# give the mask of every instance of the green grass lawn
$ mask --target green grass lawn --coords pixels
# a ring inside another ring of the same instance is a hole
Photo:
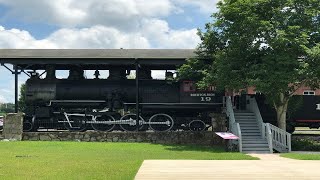
[[[304,160],[320,160],[320,154],[308,154],[292,153],[288,153],[284,154],[281,154],[281,157],[289,158],[293,159]]]
[[[207,160],[239,160],[258,159],[253,157],[239,153],[227,153],[220,147],[211,148],[209,147],[183,146],[174,146],[153,144],[141,143],[110,143],[76,142],[25,142],[0,142],[0,179],[133,179],[143,161],[149,159],[184,159]]]

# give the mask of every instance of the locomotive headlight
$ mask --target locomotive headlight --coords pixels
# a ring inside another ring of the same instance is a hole
[[[320,110],[320,104],[316,104],[316,110]]]

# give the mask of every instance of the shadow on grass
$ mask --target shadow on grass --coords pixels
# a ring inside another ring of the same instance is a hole
[[[217,153],[227,153],[224,148],[223,146],[216,146],[218,145],[213,146],[209,146],[193,145],[183,145],[165,144],[158,144],[164,146],[166,150],[173,151],[181,151],[179,152],[186,151],[195,151]],[[156,144],[158,143],[154,143]]]

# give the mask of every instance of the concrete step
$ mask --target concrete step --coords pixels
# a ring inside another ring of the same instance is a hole
[[[235,116],[236,120],[242,120],[247,119],[252,120],[256,120],[256,117],[250,116]]]
[[[255,117],[255,114],[251,113],[234,113],[234,116],[244,116]]]
[[[261,147],[243,147],[242,150],[245,151],[269,151],[269,148]]]
[[[246,126],[257,126],[258,128],[258,123],[256,122],[241,122],[235,121],[241,125]]]
[[[250,124],[256,124],[257,125],[258,124],[256,120],[249,120],[245,119],[247,120],[239,120],[241,121],[237,120],[236,121],[237,123]]]
[[[258,123],[254,120],[255,121],[245,120],[236,120],[236,122],[242,124],[240,123],[245,124],[256,124]]]
[[[255,115],[246,115],[238,114],[234,114],[234,117],[237,118],[255,118]]]
[[[241,134],[243,139],[248,140],[254,140],[262,138],[261,137],[261,135],[260,134],[254,135],[250,135],[244,134],[246,135],[242,134]]]
[[[255,136],[242,136],[242,141],[257,141],[261,140],[261,136],[253,137]]]
[[[235,113],[234,116],[237,117],[255,117],[255,115],[253,114],[239,114]]]
[[[241,135],[244,136],[261,136],[261,133],[259,131],[255,132],[251,132],[241,131]]]
[[[267,144],[242,144],[242,147],[245,148],[269,148],[269,145]]]
[[[243,131],[252,130],[256,130],[260,131],[259,127],[257,126],[240,126],[242,132]]]
[[[240,128],[242,129],[243,128],[255,128],[259,129],[258,125],[256,124],[240,124]]]
[[[260,133],[259,135],[251,136],[253,135],[243,135],[242,133],[242,139],[247,140],[254,140],[261,139]]]
[[[254,140],[242,140],[242,144],[265,144],[263,143],[267,144],[267,141],[266,140],[256,139]]]
[[[241,128],[241,132],[246,133],[260,133],[260,130],[257,128],[253,129],[249,129]]]
[[[235,118],[236,121],[249,121],[256,122],[256,119],[254,118],[250,118],[252,119],[248,118],[241,118],[243,119],[239,118]]]
[[[237,121],[235,122],[241,124],[239,125],[248,126],[254,126],[258,127],[258,126],[257,122],[253,121],[249,122],[250,121]]]
[[[234,110],[234,113],[254,113],[248,110]]]
[[[256,154],[270,154],[270,153],[269,149],[268,151],[244,151],[243,149],[242,153],[251,154],[249,153]]]
[[[244,127],[240,125],[241,132],[250,132],[254,130],[260,132],[260,129],[257,127],[251,127],[253,126],[249,127],[245,126]]]

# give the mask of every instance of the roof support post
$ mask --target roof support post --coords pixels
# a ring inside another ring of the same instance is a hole
[[[140,99],[139,94],[140,96],[139,91],[139,66],[140,66],[138,61],[137,58],[135,62],[136,78],[136,131],[139,131],[139,126],[140,126],[139,121],[140,117],[139,119],[140,116],[139,107],[139,97]]]
[[[19,74],[17,65],[14,65],[14,69],[15,83],[15,113],[18,113],[19,106],[18,105],[18,74]]]

